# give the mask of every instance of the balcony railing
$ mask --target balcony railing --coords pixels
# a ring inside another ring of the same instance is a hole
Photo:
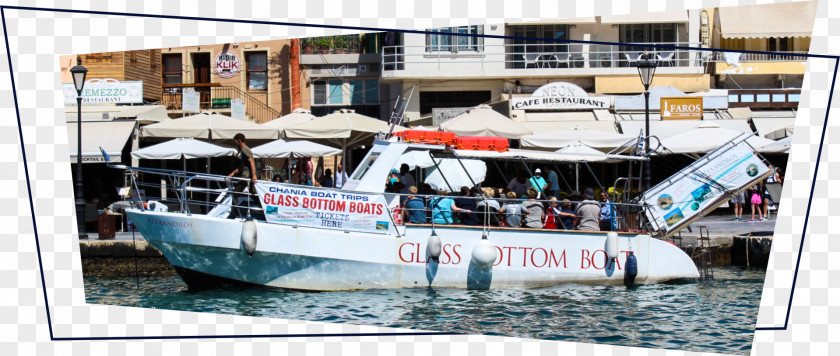
[[[161,102],[169,110],[181,110],[183,101],[182,92],[183,88],[193,88],[196,92],[200,93],[200,110],[226,109],[230,109],[231,105],[231,100],[239,98],[245,102],[245,114],[251,116],[254,122],[259,123],[263,123],[274,119],[282,115],[280,112],[268,106],[262,101],[244,92],[240,89],[236,87],[222,86],[217,83],[195,83],[193,84],[164,84]]]
[[[729,62],[733,61],[742,62],[773,62],[796,61],[806,61],[808,57],[807,58],[808,51],[785,51],[787,52],[767,53],[748,53],[726,52],[714,52],[709,61],[712,62]]]
[[[481,45],[467,52],[456,45],[436,45],[434,52],[427,46],[389,46],[383,48],[382,67],[384,71],[411,69],[413,65],[420,65],[427,69],[429,65],[445,66],[450,69],[454,65],[478,66],[482,69],[496,68],[513,69],[582,68],[619,68],[636,66],[645,50],[652,54],[652,58],[658,61],[660,67],[699,67],[704,65],[703,51],[642,47],[644,45],[652,45],[678,47],[699,47],[699,43],[681,42],[645,43],[638,46],[627,45],[571,44],[525,44]]]

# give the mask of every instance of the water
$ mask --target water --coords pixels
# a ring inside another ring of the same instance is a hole
[[[616,286],[587,286],[571,284],[542,289],[473,291],[453,289],[370,290],[349,292],[302,292],[260,287],[189,292],[179,277],[141,278],[139,291],[135,278],[101,279],[85,279],[86,299],[91,303],[189,311],[406,328],[421,330],[508,336],[527,338],[725,353],[750,353],[765,271],[727,267],[714,269],[715,280],[673,284],[642,285],[632,290]]]

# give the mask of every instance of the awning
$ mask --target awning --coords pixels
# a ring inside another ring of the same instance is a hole
[[[746,120],[667,120],[663,121],[659,120],[655,121],[651,120],[650,125],[651,135],[662,139],[673,136],[680,133],[692,130],[702,125],[715,125],[718,127],[751,134],[753,133]],[[636,135],[645,130],[645,120],[636,120],[632,121],[619,121],[623,134]],[[655,145],[652,141],[651,145]]]
[[[625,24],[648,23],[683,23],[689,21],[688,12],[684,10],[679,11],[648,13],[642,12],[629,14],[606,16],[601,16],[601,24]]]
[[[792,133],[795,121],[795,117],[753,117],[752,119],[756,129],[759,133],[760,136],[772,139],[776,139],[791,136],[787,133]]]
[[[562,122],[539,121],[535,122],[520,122],[520,124],[535,133],[549,132],[554,131],[563,130],[586,129],[594,131],[600,131],[614,133],[618,132],[617,127],[614,121],[574,121]]]
[[[168,113],[164,105],[112,106],[103,106],[83,105],[82,110],[82,121],[109,121],[115,119],[135,119],[143,123],[151,123],[164,121],[169,119]],[[66,121],[71,122],[78,121],[78,112],[76,106],[65,106]]]
[[[785,37],[808,37],[812,36],[817,6],[817,1],[809,1],[805,2],[797,2],[731,7],[722,7],[718,9],[720,28],[720,33],[723,38],[762,38]]]
[[[556,24],[576,24],[597,23],[597,18],[593,16],[591,17],[570,18],[566,19],[547,19],[531,21],[512,22],[507,24],[510,26],[517,25],[515,26],[526,25],[533,25]]]
[[[136,124],[136,121],[111,121],[107,122],[83,122],[82,131],[82,163],[106,163],[104,158],[101,153],[99,147],[102,147],[110,157],[109,163],[121,163],[121,154]],[[67,123],[68,143],[68,148],[70,155],[70,163],[77,163],[78,141],[78,123]]]
[[[529,122],[551,121],[552,122],[569,122],[592,121],[596,120],[595,113],[591,110],[587,110],[585,111],[553,112],[526,112],[517,114],[516,119],[515,120],[520,123]]]

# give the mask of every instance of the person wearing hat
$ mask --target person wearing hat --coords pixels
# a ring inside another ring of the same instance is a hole
[[[541,171],[538,167],[534,172],[534,176],[530,180],[531,185],[538,193],[537,199],[540,199],[546,196],[548,188],[548,184],[545,180],[541,175]]]
[[[584,200],[580,203],[578,205],[575,211],[575,215],[577,216],[577,230],[594,231],[600,231],[600,220],[601,208],[597,201],[594,200],[594,191],[591,187],[584,190]]]
[[[245,144],[245,136],[241,133],[236,133],[233,138],[237,149],[237,157],[240,162],[239,166],[228,175],[231,177],[237,176],[245,178],[250,178],[251,182],[250,184],[251,192],[255,193],[256,174],[256,170],[254,156],[250,148]]]

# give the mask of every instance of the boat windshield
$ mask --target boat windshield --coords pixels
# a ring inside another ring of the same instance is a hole
[[[371,152],[366,158],[359,166],[352,175],[351,179],[356,180],[360,180],[365,174],[371,166],[375,160],[379,157],[380,153],[378,152]]]

